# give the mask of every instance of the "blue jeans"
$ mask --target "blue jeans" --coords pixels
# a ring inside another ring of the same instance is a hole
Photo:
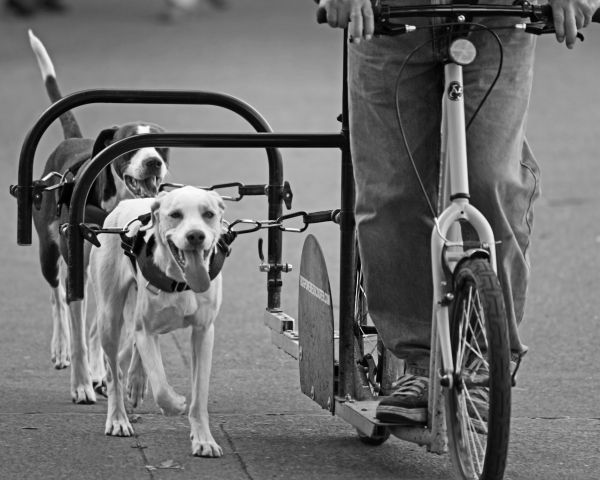
[[[432,218],[401,139],[394,102],[399,70],[404,58],[417,46],[432,40],[431,28],[396,37],[381,37],[349,47],[349,73],[351,146],[356,184],[356,214],[359,248],[364,269],[369,310],[386,347],[409,365],[428,367],[430,344],[433,288],[431,274],[430,237],[433,224]],[[511,349],[519,353],[522,348],[517,327],[523,318],[530,267],[528,257],[533,218],[533,204],[540,192],[539,170],[525,138],[526,118],[532,82],[534,36],[512,30],[497,31],[504,45],[504,63],[501,77],[467,133],[471,202],[489,219],[497,241],[499,278],[504,292]],[[436,205],[439,168],[441,99],[443,88],[443,67],[439,62],[439,43],[435,40],[419,50],[407,65],[399,81],[398,109],[401,113],[408,143],[432,204]],[[466,118],[470,119],[497,72],[499,47],[491,35],[483,30],[469,34],[478,51],[476,61],[463,70]],[[490,25],[507,20],[485,20]]]

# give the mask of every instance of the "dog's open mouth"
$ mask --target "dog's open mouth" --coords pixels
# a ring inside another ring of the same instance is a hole
[[[144,179],[136,179],[128,175],[124,175],[124,179],[127,187],[133,195],[139,198],[155,197],[158,193],[158,188],[160,184],[160,177],[151,176]]]
[[[186,263],[186,259],[184,255],[182,250],[178,249],[175,245],[171,240],[168,240],[168,245],[170,249],[172,255],[182,270],[185,268]]]
[[[205,292],[210,286],[210,279],[208,271],[208,266],[206,262],[208,254],[205,250],[181,250],[170,240],[166,240],[173,258],[181,269],[188,284],[194,292]]]

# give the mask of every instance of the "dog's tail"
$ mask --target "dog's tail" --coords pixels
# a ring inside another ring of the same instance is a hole
[[[62,95],[60,91],[56,77],[54,66],[42,42],[29,29],[29,38],[31,47],[35,55],[45,84],[46,90],[50,99],[53,103],[61,99]],[[65,139],[72,138],[82,138],[83,136],[79,126],[72,112],[68,111],[61,115],[60,119]]]

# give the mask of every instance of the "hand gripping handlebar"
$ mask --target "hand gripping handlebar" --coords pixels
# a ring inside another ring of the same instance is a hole
[[[392,5],[390,1],[380,0],[371,0],[375,24],[375,35],[387,34],[388,29],[381,27],[391,19],[396,18],[423,17],[455,17],[462,15],[487,17],[494,16],[527,18],[533,22],[543,22],[550,26],[553,24],[552,8],[549,4],[541,5],[534,5],[526,1],[519,2],[519,4],[511,5],[461,4],[433,5]],[[324,7],[320,6],[317,11],[317,23],[327,23],[327,13]],[[600,23],[600,8],[592,15],[592,22]],[[548,34],[554,30],[547,30]]]

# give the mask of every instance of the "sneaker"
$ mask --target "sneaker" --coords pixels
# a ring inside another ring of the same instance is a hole
[[[429,381],[429,377],[422,377],[410,374],[405,374],[396,382],[391,386],[396,389],[391,395],[383,398],[379,403],[376,409],[376,418],[382,422],[395,423],[425,423],[427,419],[427,412]]]

